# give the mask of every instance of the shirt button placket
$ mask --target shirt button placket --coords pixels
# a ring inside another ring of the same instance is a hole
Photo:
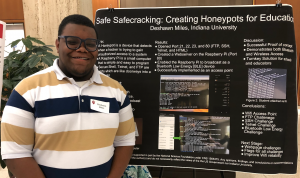
[[[79,106],[79,111],[81,111],[81,101],[80,103],[81,99],[81,89],[79,88],[78,92]]]

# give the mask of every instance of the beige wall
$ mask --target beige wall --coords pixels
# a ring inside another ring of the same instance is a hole
[[[121,8],[130,7],[161,7],[180,6],[207,6],[226,5],[251,5],[253,4],[253,0],[120,0]]]
[[[92,4],[92,0],[33,0],[23,0],[24,17],[25,25],[25,30],[26,36],[30,35],[30,36],[39,38],[48,45],[55,45],[55,40],[58,35],[58,27],[62,19],[67,16],[73,14],[81,14],[86,16],[92,20],[93,19]],[[53,54],[57,54],[55,49]]]

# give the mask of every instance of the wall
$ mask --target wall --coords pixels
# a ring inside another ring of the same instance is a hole
[[[39,38],[48,45],[55,45],[55,40],[58,35],[58,27],[62,19],[67,16],[73,14],[80,14],[86,16],[92,20],[93,16],[92,7],[92,0],[46,0],[48,1],[42,0],[23,0],[23,4],[25,25],[25,30],[26,36],[29,35],[33,37],[37,37]],[[54,54],[56,54],[56,50],[54,50]]]
[[[23,9],[22,0],[0,0],[0,20],[5,22],[8,23],[23,23],[24,21]]]
[[[105,8],[118,8],[119,6],[119,1],[121,0],[92,0],[93,12],[93,21],[95,18],[95,12],[98,10],[96,9]]]
[[[162,7],[181,6],[205,6],[224,5],[250,5],[252,4],[252,0],[122,0],[120,1],[121,7],[121,8],[130,7]]]

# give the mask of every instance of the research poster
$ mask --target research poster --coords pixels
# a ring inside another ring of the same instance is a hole
[[[0,96],[0,100],[2,95],[3,78],[3,71],[4,57],[5,41],[5,35],[6,27],[6,23],[2,21],[0,21],[0,89],[1,87]],[[0,106],[1,108],[1,104],[0,102]]]
[[[146,8],[116,9],[112,11],[105,9],[99,9],[96,13],[95,24],[99,37],[99,53],[96,65],[100,71],[121,83],[127,91],[127,96],[131,102],[134,115],[136,131],[136,143],[130,164],[137,165],[148,165],[162,167],[181,167],[197,169],[224,170],[271,174],[280,173],[295,174],[297,169],[297,111],[296,88],[296,51],[294,29],[294,21],[292,8],[289,4],[277,9],[274,5],[267,6],[195,7],[169,8]]]

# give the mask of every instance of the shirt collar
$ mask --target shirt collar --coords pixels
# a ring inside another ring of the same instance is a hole
[[[55,60],[53,64],[54,71],[56,75],[58,80],[63,80],[64,78],[71,79],[65,75],[61,70],[58,65],[58,62],[59,58],[55,59]],[[101,80],[100,73],[97,68],[94,64],[93,68],[94,70],[92,77],[91,76],[90,80],[98,84],[102,84],[104,82]]]

